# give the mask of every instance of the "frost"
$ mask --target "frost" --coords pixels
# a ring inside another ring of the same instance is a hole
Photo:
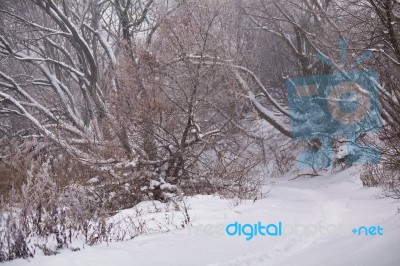
[[[93,177],[95,178],[92,178],[87,182],[91,184],[98,183],[99,182],[99,178],[97,177]]]
[[[109,200],[113,200],[111,199],[115,198],[116,194],[116,192],[110,192],[109,196]]]

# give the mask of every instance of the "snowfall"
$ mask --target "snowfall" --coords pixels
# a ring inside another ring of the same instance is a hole
[[[142,219],[160,225],[167,218],[169,226],[162,232],[151,230],[128,241],[106,243],[90,246],[77,243],[81,251],[76,252],[66,249],[56,256],[46,256],[38,254],[29,260],[21,259],[5,263],[4,265],[55,266],[91,266],[116,265],[120,266],[145,265],[272,265],[369,265],[373,266],[400,265],[400,201],[386,197],[381,189],[363,187],[359,175],[360,167],[352,167],[342,172],[334,173],[330,170],[317,177],[297,177],[293,173],[279,178],[265,178],[262,197],[250,200],[225,199],[214,195],[202,195],[186,198],[190,220],[189,225],[181,228],[183,214],[179,212],[162,211],[162,202],[145,202],[134,208],[122,211],[112,219],[117,220],[131,215],[137,217],[139,207],[142,211]],[[255,235],[250,241],[243,235],[230,236],[225,232],[226,226],[236,222],[240,224],[277,224],[281,221],[282,231],[281,236]],[[381,228],[382,236],[372,229],[371,234],[362,231],[353,233],[353,229],[358,229],[363,226]],[[159,211],[151,211],[152,207]]]

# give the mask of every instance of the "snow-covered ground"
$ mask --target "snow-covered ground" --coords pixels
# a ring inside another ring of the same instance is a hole
[[[73,265],[91,266],[116,265],[120,266],[145,265],[307,265],[380,265],[400,265],[400,202],[389,198],[383,198],[381,189],[362,187],[357,168],[353,167],[341,173],[311,178],[304,177],[291,180],[287,177],[266,180],[266,183],[274,182],[271,190],[263,199],[241,202],[238,206],[234,200],[221,199],[215,196],[198,196],[188,199],[192,225],[182,230],[177,229],[166,233],[156,233],[137,237],[129,241],[86,247],[79,252],[63,251],[59,255],[47,257],[39,255],[29,260],[16,260],[3,265],[75,266]],[[243,224],[261,222],[265,224],[282,222],[283,229],[282,236],[255,236],[248,242],[245,236],[228,236],[225,232],[225,227],[236,221]],[[367,236],[354,234],[352,230],[361,226],[381,226],[383,235]],[[266,185],[264,190],[269,190],[271,185]]]

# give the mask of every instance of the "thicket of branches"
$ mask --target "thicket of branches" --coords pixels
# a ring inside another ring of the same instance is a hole
[[[355,69],[375,69],[379,74],[378,80],[373,80],[379,92],[383,125],[382,132],[369,138],[362,136],[359,140],[378,146],[382,152],[382,165],[375,169],[385,169],[385,177],[391,176],[389,183],[381,179],[365,184],[389,184],[393,189],[399,185],[400,152],[400,90],[400,45],[399,40],[400,4],[395,0],[342,1],[338,0],[208,0],[204,1],[186,0],[2,0],[0,4],[0,192],[8,202],[13,187],[18,195],[30,174],[48,164],[48,174],[59,189],[74,185],[84,186],[94,178],[98,188],[87,192],[94,201],[87,208],[105,213],[132,206],[146,199],[166,200],[178,196],[197,193],[216,193],[246,197],[255,196],[260,184],[259,165],[275,165],[275,171],[282,173],[290,168],[299,149],[315,149],[322,144],[315,139],[301,144],[291,142],[292,133],[285,82],[288,78],[319,75],[350,70],[341,63],[338,39],[346,39],[349,44],[347,59],[350,66],[364,51],[372,51],[375,57]],[[327,56],[337,64],[333,67],[316,60],[317,51]],[[38,208],[44,208],[39,202],[31,201]]]

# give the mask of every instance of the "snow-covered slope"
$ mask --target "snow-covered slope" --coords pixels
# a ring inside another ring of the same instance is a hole
[[[381,197],[381,190],[374,188],[363,188],[359,179],[359,170],[355,167],[338,174],[328,174],[324,176],[312,178],[299,178],[290,181],[288,177],[273,179],[274,184],[272,189],[265,198],[254,201],[246,201],[236,206],[235,200],[227,200],[214,196],[197,196],[189,199],[191,222],[192,226],[184,229],[163,233],[140,236],[125,242],[105,244],[85,248],[79,252],[63,251],[60,255],[48,257],[38,256],[33,259],[9,262],[4,265],[72,266],[76,265],[89,266],[116,265],[120,266],[145,265],[316,265],[394,265],[400,265],[400,224],[399,201]],[[282,236],[255,236],[248,242],[245,236],[228,236],[225,232],[225,227],[236,221],[243,224],[261,222],[265,224],[282,222],[283,228]],[[383,235],[368,236],[354,234],[352,230],[361,226],[381,226]]]

